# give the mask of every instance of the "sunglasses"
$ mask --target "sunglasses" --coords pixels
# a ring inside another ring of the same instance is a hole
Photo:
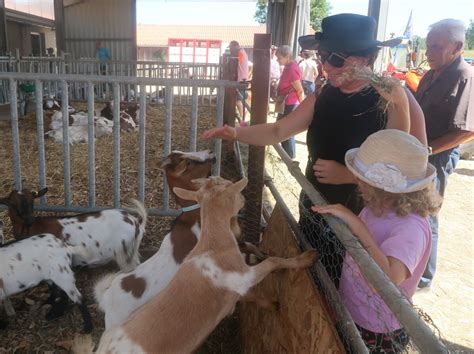
[[[323,65],[327,62],[332,66],[338,68],[339,68],[343,67],[344,63],[348,56],[349,55],[344,55],[339,53],[333,52],[328,52],[330,53],[324,52],[319,52],[318,55]]]

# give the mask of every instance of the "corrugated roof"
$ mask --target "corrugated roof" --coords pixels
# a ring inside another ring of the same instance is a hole
[[[216,40],[220,40],[226,43],[236,39],[242,47],[253,47],[254,33],[266,33],[266,25],[256,26],[220,26],[186,25],[159,25],[137,24],[137,47],[155,47],[168,45],[168,38],[197,39]]]

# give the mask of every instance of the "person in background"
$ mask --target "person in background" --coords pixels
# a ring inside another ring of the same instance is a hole
[[[238,69],[237,76],[238,74],[237,80],[238,82],[247,81],[249,72],[248,63],[248,57],[245,50],[241,48],[239,43],[234,40],[229,43],[230,52],[231,56],[238,58]],[[243,97],[237,96],[237,100],[236,105],[241,119],[244,120],[244,110],[243,103],[247,98],[247,93],[245,89],[241,89],[239,94]]]
[[[276,81],[277,83],[280,78],[281,74],[281,68],[277,58],[276,54],[278,47],[277,47],[273,45],[271,47],[271,61],[270,78],[271,82]]]
[[[465,39],[465,28],[462,22],[454,19],[446,19],[433,24],[427,36],[426,43],[427,47],[426,56],[430,69],[421,80],[415,95],[423,111],[426,121],[426,127],[428,143],[432,150],[429,160],[436,168],[437,172],[436,187],[442,197],[446,188],[448,177],[454,170],[460,156],[458,146],[474,139],[474,69],[464,62],[462,55]],[[430,288],[436,269],[438,234],[438,216],[431,216],[430,222],[433,238],[431,256],[426,269],[419,284],[419,288]]]
[[[308,149],[308,161],[306,169],[306,178],[330,204],[341,203],[355,213],[359,213],[362,205],[356,189],[356,181],[345,165],[344,155],[349,149],[359,147],[368,136],[377,131],[388,128],[401,130],[410,133],[426,144],[425,124],[422,112],[413,96],[395,80],[389,92],[367,77],[358,77],[352,73],[361,70],[370,72],[380,46],[394,46],[393,42],[380,42],[375,39],[376,21],[371,17],[354,14],[339,14],[322,19],[322,32],[299,38],[299,44],[304,49],[317,49],[329,81],[318,93],[310,94],[295,110],[276,122],[245,127],[233,127],[227,126],[211,129],[203,133],[203,139],[218,138],[241,141],[245,143],[262,146],[275,144],[306,130],[306,141]],[[321,261],[337,287],[344,256],[344,248],[321,217],[311,212],[311,202],[303,192],[300,204],[300,225],[308,240],[321,254]],[[380,105],[381,97],[390,104],[387,110]]]
[[[411,299],[414,294],[429,257],[431,248],[431,233],[427,216],[436,214],[441,204],[441,198],[435,190],[433,181],[436,174],[435,167],[428,163],[428,149],[414,137],[400,130],[386,129],[375,133],[368,137],[359,148],[349,150],[345,155],[346,165],[356,178],[359,191],[365,205],[358,216],[340,204],[311,207],[315,213],[332,215],[344,221],[372,258],[407,298]],[[342,301],[350,313],[370,353],[401,353],[409,342],[408,335],[381,297],[367,281],[352,257],[346,253],[344,261],[339,290]]]
[[[316,60],[314,59],[314,55],[313,51],[309,50],[302,50],[300,55],[304,58],[299,62],[299,67],[302,74],[302,84],[305,96],[306,98],[310,94],[315,91],[315,82],[319,75],[317,64]]]
[[[276,100],[278,95],[277,91],[278,87],[278,83],[281,75],[281,67],[276,56],[276,51],[279,48],[272,44],[271,49],[270,74],[270,100],[273,102],[277,101]],[[273,111],[273,113],[278,113],[274,111]]]
[[[291,112],[295,110],[298,105],[304,100],[304,91],[301,82],[301,72],[297,63],[293,58],[291,48],[287,44],[279,47],[276,53],[277,59],[279,64],[284,67],[278,85],[277,92],[279,96],[285,96],[284,101],[284,112],[277,115],[277,120],[280,120],[285,117]],[[283,148],[291,158],[296,158],[296,148],[294,135],[289,137],[289,138],[281,143]]]
[[[96,57],[99,61],[100,71],[101,75],[106,75],[107,71],[107,64],[111,59],[111,57],[109,51],[103,44],[101,41],[97,41],[96,44]]]

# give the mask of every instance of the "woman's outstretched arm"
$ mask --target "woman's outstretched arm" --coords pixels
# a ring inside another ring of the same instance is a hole
[[[202,134],[203,139],[219,138],[226,140],[237,140],[248,144],[260,146],[276,144],[307,129],[313,118],[316,95],[312,94],[305,99],[295,110],[280,120],[274,123],[269,123],[261,124],[245,127],[234,127],[226,126],[214,128],[206,131]]]

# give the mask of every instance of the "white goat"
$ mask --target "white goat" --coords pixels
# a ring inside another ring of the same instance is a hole
[[[287,259],[269,257],[256,266],[250,267],[245,264],[230,226],[231,220],[244,204],[241,192],[248,182],[245,178],[234,184],[217,176],[204,181],[199,191],[189,191],[174,187],[174,192],[182,198],[198,202],[201,206],[201,237],[196,246],[186,258],[183,264],[166,288],[143,306],[132,314],[126,322],[103,333],[97,353],[150,353],[154,352],[171,353],[190,353],[196,350],[199,346],[225,316],[233,312],[236,302],[246,294],[250,288],[259,283],[267,274],[276,269],[309,267],[313,262],[316,255],[315,251],[308,251],[299,256]],[[76,353],[93,348],[80,348],[75,346]]]
[[[69,114],[68,138],[69,144],[88,143],[88,117],[87,112],[80,111],[74,114]],[[58,111],[53,114],[50,126],[52,130],[45,133],[45,137],[51,138],[58,143],[62,143],[63,139],[63,131],[62,112]],[[111,134],[113,129],[113,121],[110,121],[103,117],[96,117],[94,119],[94,136],[97,138]]]
[[[4,302],[6,314],[12,317],[15,313],[8,299],[9,296],[22,292],[44,281],[51,282],[64,291],[71,300],[79,306],[84,322],[84,331],[89,333],[92,329],[92,324],[89,312],[75,284],[74,274],[71,269],[72,257],[77,254],[87,258],[87,250],[81,246],[75,247],[68,246],[62,241],[51,234],[39,234],[23,240],[11,242],[0,247],[0,301]],[[47,318],[51,319],[57,316],[59,311],[64,313],[64,309],[58,309],[53,306],[52,310],[47,314]]]

